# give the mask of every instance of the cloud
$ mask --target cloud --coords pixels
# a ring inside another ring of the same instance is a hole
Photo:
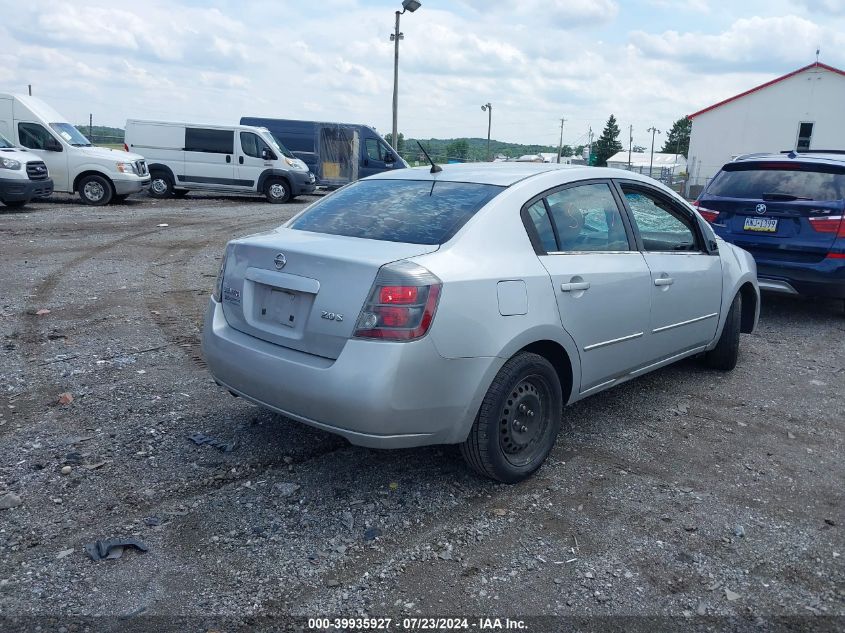
[[[668,31],[656,35],[637,30],[630,34],[630,44],[645,57],[654,59],[673,60],[695,70],[731,72],[751,71],[756,72],[779,72],[799,67],[812,61],[816,45],[821,44],[823,49],[837,51],[833,56],[837,62],[845,57],[845,35],[840,30],[819,25],[808,19],[792,15],[778,17],[759,17],[743,18],[736,21],[724,32],[716,34]]]
[[[491,2],[487,0],[461,0],[464,5],[483,15],[494,14],[498,15],[507,14],[519,20],[542,23],[559,29],[566,30],[600,25],[613,20],[620,9],[614,0],[521,0],[517,3],[501,2]]]
[[[820,14],[839,16],[845,15],[845,0],[797,0],[799,4],[805,6],[809,11]]]

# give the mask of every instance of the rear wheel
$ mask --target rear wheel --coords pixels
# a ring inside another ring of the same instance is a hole
[[[559,431],[563,406],[561,385],[554,367],[543,357],[532,353],[522,352],[507,361],[495,378],[483,401],[475,421],[466,440],[461,446],[462,455],[472,469],[480,474],[505,483],[515,483],[528,477],[538,470],[552,449]]]
[[[102,206],[110,203],[114,195],[114,191],[111,183],[107,178],[94,174],[85,177],[80,180],[78,184],[78,192],[81,199],[85,204],[96,206]]]
[[[738,360],[740,337],[742,303],[741,296],[738,292],[732,303],[721,335],[715,348],[705,354],[705,361],[709,367],[720,370],[727,371],[734,369]]]
[[[168,198],[172,196],[174,192],[173,187],[173,179],[165,172],[156,171],[151,173],[151,182],[149,190],[149,196],[156,198]]]
[[[277,178],[269,178],[264,185],[264,194],[267,200],[272,203],[283,203],[288,201],[291,197],[290,187],[285,179]]]

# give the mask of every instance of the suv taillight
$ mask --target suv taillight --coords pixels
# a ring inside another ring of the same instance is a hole
[[[822,233],[835,233],[837,238],[845,238],[845,221],[841,215],[839,216],[811,217],[809,219],[810,226],[817,232]]]
[[[418,339],[426,334],[430,327],[436,311],[442,287],[441,281],[429,271],[421,266],[407,261],[402,261],[383,266],[379,271],[370,294],[357,320],[353,337],[402,341]]]
[[[707,222],[711,223],[715,223],[718,218],[720,212],[716,211],[700,206],[700,202],[697,200],[691,204],[697,209],[699,213]]]

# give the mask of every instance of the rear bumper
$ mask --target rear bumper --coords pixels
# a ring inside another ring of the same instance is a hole
[[[0,201],[18,202],[22,201],[26,202],[34,198],[45,197],[51,195],[53,191],[53,183],[52,179],[39,180],[19,179],[12,179],[0,178]]]
[[[127,195],[143,191],[149,188],[151,181],[150,175],[142,178],[124,179],[114,179],[113,182],[116,195]]]
[[[376,448],[398,448],[460,442],[465,439],[476,413],[473,402],[492,366],[505,362],[497,358],[446,359],[439,355],[429,337],[413,342],[400,343],[377,341],[349,340],[337,360],[326,359],[275,345],[235,330],[226,322],[221,305],[210,298],[204,322],[202,344],[204,357],[216,382],[235,393],[257,404],[309,425],[343,436],[354,444]]]
[[[773,263],[757,260],[758,278],[761,290],[767,290],[781,293],[834,298],[845,298],[845,259],[825,259],[820,262],[811,264],[786,264],[782,262]]]

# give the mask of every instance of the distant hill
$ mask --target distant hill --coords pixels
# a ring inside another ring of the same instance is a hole
[[[447,148],[454,150],[459,142],[466,142],[468,149],[466,160],[473,161],[482,161],[487,159],[487,138],[472,138],[438,139],[430,138],[430,139],[405,139],[403,155],[406,159],[416,160],[420,152],[417,144],[417,140],[421,142],[433,159],[442,161],[461,157],[448,154]],[[536,154],[542,152],[556,152],[558,146],[532,145],[509,143],[491,139],[490,144],[490,151],[493,156],[500,154],[514,158],[528,154]]]

